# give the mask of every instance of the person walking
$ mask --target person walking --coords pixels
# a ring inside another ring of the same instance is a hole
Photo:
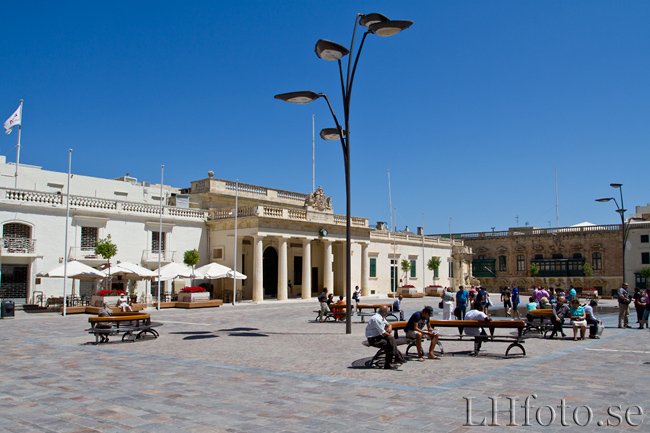
[[[628,284],[624,282],[618,290],[618,305],[619,309],[618,322],[618,328],[632,328],[629,325],[629,305],[631,301],[629,292],[628,291]]]

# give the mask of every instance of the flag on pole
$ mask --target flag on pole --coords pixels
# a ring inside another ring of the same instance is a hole
[[[22,105],[18,107],[18,108],[4,123],[4,127],[6,130],[5,134],[10,134],[14,126],[19,125],[21,124],[22,110],[21,111]]]

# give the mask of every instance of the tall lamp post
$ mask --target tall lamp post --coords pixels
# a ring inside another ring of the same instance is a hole
[[[625,283],[625,255],[627,240],[630,228],[630,224],[626,224],[625,218],[625,214],[626,210],[623,205],[622,184],[616,183],[611,183],[610,186],[614,188],[619,188],[621,204],[620,206],[614,197],[596,199],[596,201],[601,202],[607,202],[613,200],[616,206],[616,212],[619,213],[621,220],[622,242],[622,264],[623,280]]]
[[[340,125],[329,100],[326,94],[309,91],[294,92],[275,95],[276,99],[297,104],[308,104],[322,97],[326,100],[336,126],[336,128],[323,129],[320,134],[321,138],[331,141],[340,140],[342,147],[344,160],[346,187],[346,333],[351,335],[351,250],[350,199],[350,157],[349,116],[352,87],[359,57],[367,35],[372,34],[385,37],[394,35],[406,29],[412,25],[412,21],[392,21],[383,15],[378,13],[356,15],[352,39],[349,49],[337,43],[322,39],[317,42],[315,48],[316,55],[321,59],[338,62],[341,84],[344,113],[344,129]],[[353,64],[352,57],[356,32],[359,23],[368,29],[364,34]],[[343,69],[341,59],[348,54],[347,74],[344,80]]]

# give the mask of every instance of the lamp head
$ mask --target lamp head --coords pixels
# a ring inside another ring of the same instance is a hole
[[[359,24],[368,28],[373,24],[380,22],[386,22],[390,21],[387,17],[379,13],[370,13],[372,14],[362,15],[362,16],[359,21]]]
[[[394,35],[410,27],[414,23],[411,21],[389,21],[385,22],[380,22],[374,23],[369,26],[370,31],[375,34],[379,36],[386,37]]]
[[[275,95],[274,98],[277,99],[296,104],[307,104],[312,102],[324,95],[311,91],[300,91],[298,92],[293,92]]]
[[[320,135],[322,139],[329,141],[334,141],[339,140],[341,139],[341,135],[340,131],[335,128],[326,128],[322,130],[321,129]],[[343,131],[343,138],[346,134],[345,131],[344,133]]]
[[[335,60],[339,60],[343,57],[349,54],[349,50],[343,46],[337,43],[327,40],[321,39],[316,42],[315,51],[318,57],[322,59],[331,61]]]
[[[622,185],[623,184],[615,183],[610,183],[610,186],[614,188],[620,188]]]
[[[607,202],[613,199],[614,198],[599,198],[601,199],[597,199],[594,201],[601,202]]]

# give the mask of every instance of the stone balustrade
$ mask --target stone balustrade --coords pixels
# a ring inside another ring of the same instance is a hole
[[[160,205],[146,204],[114,200],[100,199],[98,198],[70,195],[70,207],[83,209],[120,212],[140,214],[160,215]],[[65,206],[64,194],[35,192],[29,191],[10,189],[4,189],[4,198],[7,202],[49,204],[55,206]],[[175,217],[193,219],[206,220],[208,216],[208,212],[201,209],[182,208],[170,206],[163,206],[163,216]],[[0,191],[0,198],[2,194]]]
[[[257,205],[259,206],[247,206],[238,208],[238,217],[250,217],[254,216],[258,217],[300,221],[316,221],[320,223],[342,225],[346,224],[346,215],[336,215],[315,211],[269,206]],[[222,220],[234,218],[233,209],[224,208],[219,209],[211,209],[209,212],[209,220]],[[351,217],[351,225],[355,227],[368,227],[368,219],[359,217]]]

